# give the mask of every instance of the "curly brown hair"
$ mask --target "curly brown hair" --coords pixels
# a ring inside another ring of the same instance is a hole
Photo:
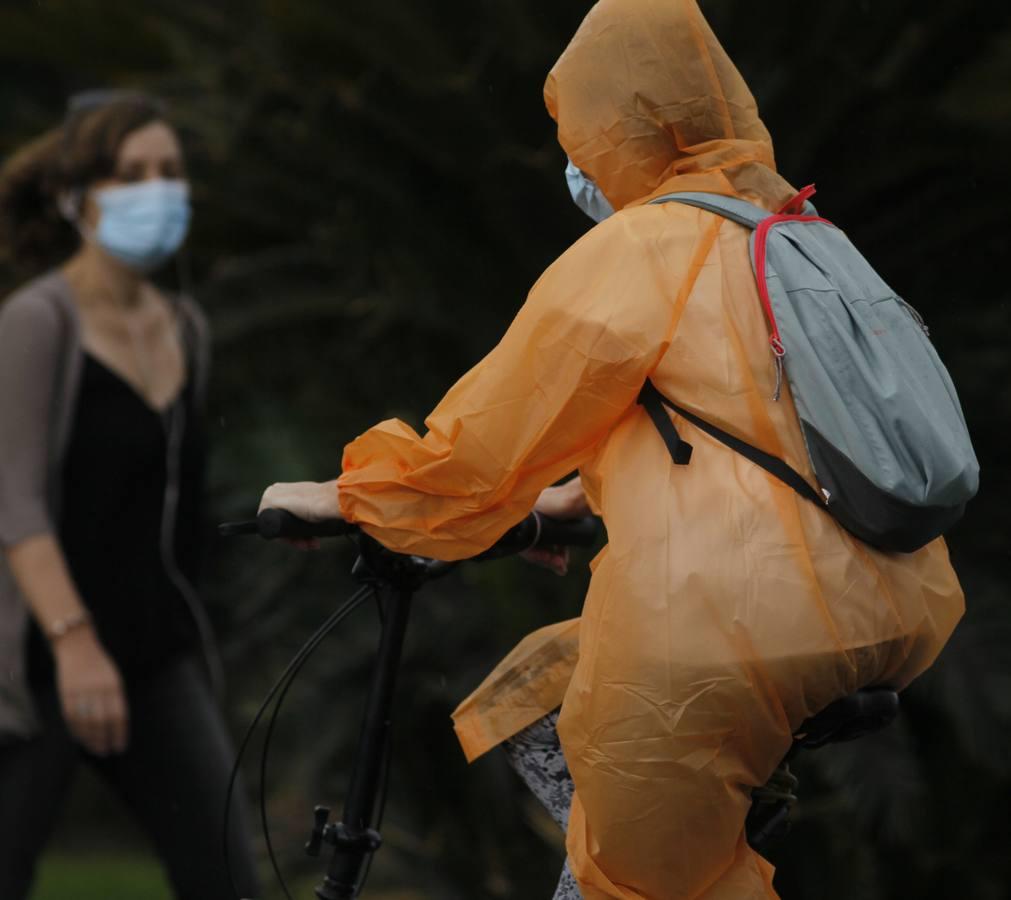
[[[37,271],[62,261],[76,249],[79,239],[76,231],[60,212],[59,199],[64,193],[85,189],[95,181],[112,176],[114,172],[119,149],[129,134],[153,122],[165,120],[165,106],[156,98],[137,92],[109,93],[107,102],[100,102],[101,94],[81,95],[85,103],[71,102],[70,111],[61,125],[34,140],[13,154],[0,169],[0,259],[20,271]],[[99,102],[86,102],[95,97]]]

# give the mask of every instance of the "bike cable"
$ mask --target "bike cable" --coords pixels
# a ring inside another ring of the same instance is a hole
[[[276,877],[288,900],[291,898],[276,859],[270,835],[266,806],[266,786],[267,768],[270,745],[277,720],[287,693],[304,665],[321,642],[334,627],[362,603],[374,590],[372,586],[365,586],[344,606],[349,607],[340,618],[332,623],[323,633],[313,637],[300,654],[301,658],[294,666],[283,688],[277,697],[267,728],[261,753],[260,768],[260,814],[262,829],[269,858]]]
[[[265,798],[263,792],[263,777],[265,769],[267,748],[280,703],[298,672],[326,636],[372,594],[374,589],[370,584],[360,589],[324,621],[294,656],[268,693],[248,728],[241,743],[232,769],[226,794],[224,821],[222,837],[225,864],[234,900],[241,900],[234,879],[230,863],[229,827],[233,796],[242,759],[257,727],[276,695],[281,692],[273,712],[261,762],[261,816],[264,823],[266,841],[272,866],[286,897],[292,899],[278,867],[266,828]]]
[[[389,734],[384,753],[383,772],[379,796],[372,817],[377,831],[382,828],[389,786],[392,758],[392,735]],[[363,891],[370,873],[375,853],[370,853],[363,869],[358,885],[358,894]]]

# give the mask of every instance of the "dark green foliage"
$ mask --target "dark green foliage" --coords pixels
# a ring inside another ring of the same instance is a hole
[[[540,271],[588,226],[567,199],[560,152],[539,96],[544,76],[588,6],[585,2],[251,0],[238,4],[193,0],[21,0],[0,6],[0,154],[58,121],[66,93],[89,86],[139,85],[166,96],[187,140],[198,207],[190,254],[193,287],[210,312],[218,336],[213,407],[212,513],[216,521],[249,514],[267,482],[333,476],[345,441],[381,417],[400,415],[417,425],[453,380],[492,347]],[[1006,4],[851,1],[750,3],[710,0],[704,8],[756,93],[784,174],[796,185],[819,182],[818,209],[844,227],[899,292],[922,311],[956,379],[983,465],[983,490],[950,541],[968,592],[969,614],[936,667],[906,694],[901,724],[873,739],[811,755],[801,766],[801,804],[795,833],[775,855],[785,900],[1000,900],[1011,880],[1006,800],[1011,784],[1011,616],[1006,575],[1011,524],[1004,431],[1011,416],[1007,182],[1011,145],[1011,25]],[[561,858],[561,845],[496,754],[468,769],[454,743],[447,714],[517,638],[538,625],[577,613],[585,573],[563,582],[514,562],[469,567],[427,591],[417,602],[402,675],[387,843],[376,863],[373,881],[405,897],[530,899],[549,896]],[[206,590],[225,645],[235,726],[244,723],[284,662],[351,585],[349,550],[309,557],[251,541],[213,545]],[[272,751],[271,818],[286,871],[308,873],[300,851],[314,801],[340,803],[376,630],[372,613],[360,616],[325,644],[292,694]],[[22,276],[8,263],[4,286]]]

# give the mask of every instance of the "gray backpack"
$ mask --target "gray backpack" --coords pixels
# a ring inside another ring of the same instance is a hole
[[[872,546],[888,551],[913,552],[955,524],[978,489],[979,469],[953,383],[933,347],[920,316],[889,287],[839,229],[819,216],[807,200],[814,188],[804,189],[780,214],[772,214],[745,201],[709,193],[676,193],[654,199],[652,203],[679,202],[707,210],[752,229],[751,258],[770,331],[770,345],[779,385],[785,370],[821,496],[787,463],[714,426],[660,394],[649,381],[640,398],[678,464],[687,464],[692,452],[661,407],[665,406],[758,464],[833,515],[848,531]]]

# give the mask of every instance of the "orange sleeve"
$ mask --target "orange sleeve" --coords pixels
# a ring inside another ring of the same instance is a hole
[[[646,207],[612,217],[591,230],[544,273],[498,346],[450,390],[427,420],[424,438],[398,419],[380,423],[346,446],[339,485],[343,515],[391,549],[445,559],[465,558],[481,552],[529,512],[541,490],[580,466],[636,401],[641,386],[665,350],[674,331],[677,285],[688,276],[693,247],[698,240],[697,218],[663,214],[659,207]],[[664,222],[663,240],[657,237],[658,220]]]

